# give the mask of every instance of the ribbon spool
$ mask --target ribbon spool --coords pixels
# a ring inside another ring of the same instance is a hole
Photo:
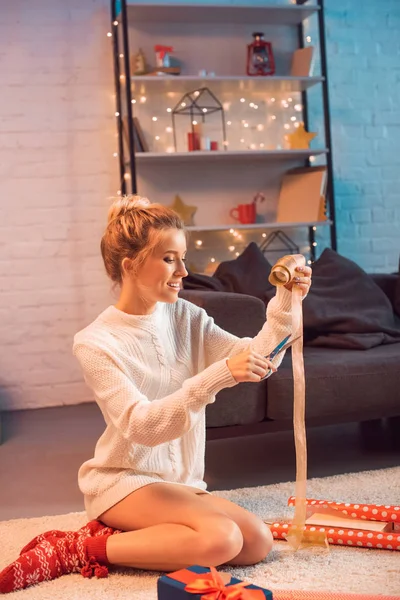
[[[301,545],[307,544],[328,546],[326,535],[321,536],[320,532],[310,536],[310,531],[306,537],[304,531],[307,505],[306,498],[307,464],[306,430],[305,425],[305,383],[303,349],[303,330],[302,291],[294,285],[292,291],[292,334],[293,338],[299,337],[292,345],[292,362],[294,386],[294,401],[293,418],[296,459],[295,513],[286,539],[296,551]],[[274,286],[288,285],[296,275],[296,268],[306,264],[305,257],[300,254],[283,256],[273,267],[270,272],[269,281]]]

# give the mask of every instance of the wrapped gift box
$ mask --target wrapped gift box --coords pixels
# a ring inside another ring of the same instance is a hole
[[[221,573],[216,571],[216,569],[197,566],[190,566],[190,567],[159,577],[157,584],[158,600],[200,600],[204,597],[211,597],[211,593],[216,593],[223,590],[225,593],[224,598],[229,599],[229,591],[236,600],[273,600],[272,592],[268,590],[249,583],[243,582],[231,576],[227,573]]]
[[[329,544],[393,550],[400,550],[400,532],[398,528],[400,524],[400,506],[386,505],[343,503],[324,500],[306,499],[307,506],[306,523],[303,529],[305,533],[305,539],[311,541],[316,534],[324,534]],[[290,528],[290,523],[282,521],[268,524],[275,539],[286,539]],[[289,506],[295,506],[295,498],[291,497],[288,501]]]

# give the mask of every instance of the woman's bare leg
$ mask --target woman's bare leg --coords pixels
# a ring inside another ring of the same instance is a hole
[[[204,494],[198,493],[195,489],[168,483],[155,483],[144,487],[134,492],[101,515],[99,519],[107,525],[127,532],[108,537],[106,550],[108,559],[111,564],[134,567],[151,570],[171,571],[195,564],[203,566],[216,566],[230,561],[241,552],[243,544],[243,537],[239,527],[225,512],[203,501]]]
[[[243,545],[242,549],[238,555],[228,562],[228,564],[239,565],[252,565],[264,560],[272,548],[273,542],[273,537],[269,528],[259,517],[249,512],[243,508],[223,498],[208,494],[204,494],[200,497],[204,502],[218,510],[222,511],[238,525],[243,535]]]

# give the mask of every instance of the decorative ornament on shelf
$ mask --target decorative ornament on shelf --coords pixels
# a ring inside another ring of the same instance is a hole
[[[172,123],[173,127],[175,151],[177,151],[175,116],[180,115],[189,116],[190,120],[190,130],[188,133],[188,150],[202,150],[201,135],[199,121],[204,124],[207,116],[214,113],[220,112],[222,124],[222,143],[225,150],[227,149],[226,133],[224,111],[222,104],[207,86],[187,93],[181,98],[172,111]],[[218,141],[211,141],[203,140],[204,149],[218,149]]]
[[[146,59],[144,54],[141,48],[139,48],[138,52],[132,56],[131,67],[133,76],[138,76],[146,74],[148,70],[146,64]]]
[[[184,203],[179,195],[176,195],[173,204],[168,207],[173,210],[181,217],[185,225],[186,226],[190,226],[194,225],[194,216],[197,210],[197,206],[191,206]]]
[[[264,32],[256,32],[252,34],[254,39],[252,43],[247,45],[247,76],[270,76],[275,74],[275,63],[272,48],[272,44],[263,40]]]
[[[285,135],[285,139],[288,143],[290,149],[309,149],[311,140],[312,140],[317,136],[317,132],[307,132],[304,127],[304,123],[300,123],[294,132],[289,134]]]

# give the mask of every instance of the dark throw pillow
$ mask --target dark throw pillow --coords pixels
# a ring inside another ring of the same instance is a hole
[[[394,305],[394,309],[396,314],[400,317],[400,258],[399,260],[399,270],[397,276],[397,280],[395,292]]]
[[[240,256],[234,260],[223,262],[219,265],[214,275],[221,283],[226,291],[250,295],[265,301],[267,295],[275,295],[275,287],[269,283],[268,278],[271,268],[271,266],[260,249],[255,242],[251,242],[245,249]]]
[[[209,276],[202,274],[192,272],[188,270],[188,276],[183,279],[183,288],[189,290],[219,291],[224,291],[224,288],[220,281],[213,276]]]
[[[325,249],[313,266],[313,282],[308,296],[303,304],[305,339],[306,345],[359,349],[367,349],[382,344],[400,342],[400,320],[395,316],[391,303],[385,294],[369,275],[355,263],[330,249]]]

